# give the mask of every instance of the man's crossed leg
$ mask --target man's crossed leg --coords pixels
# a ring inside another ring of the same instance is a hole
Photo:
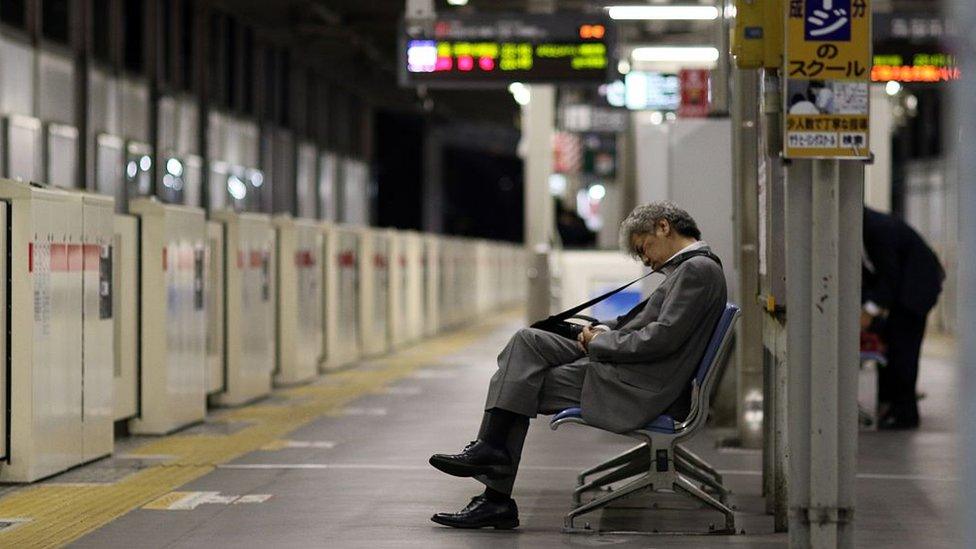
[[[509,529],[518,526],[518,510],[511,495],[529,422],[538,413],[549,415],[579,404],[587,361],[585,354],[576,342],[548,332],[524,327],[513,336],[498,357],[498,369],[490,381],[483,419],[476,439],[456,455],[436,454],[430,458],[431,465],[448,474],[461,477],[472,477],[486,485],[486,490],[458,513],[437,513],[431,520],[440,524],[461,528],[493,527],[499,529]]]

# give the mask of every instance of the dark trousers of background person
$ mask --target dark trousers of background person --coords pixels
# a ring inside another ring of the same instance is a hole
[[[900,308],[895,308],[890,311],[882,331],[882,339],[887,347],[887,365],[879,370],[879,401],[891,404],[889,415],[901,423],[917,423],[919,418],[916,392],[921,346],[925,331],[926,317]]]

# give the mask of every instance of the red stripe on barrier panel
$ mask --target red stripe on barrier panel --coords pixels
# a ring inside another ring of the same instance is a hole
[[[87,244],[83,246],[84,254],[84,271],[90,271],[99,272],[100,268],[101,246],[94,244]]]
[[[68,258],[68,270],[72,272],[81,272],[84,267],[84,252],[82,244],[70,244],[67,246]]]
[[[50,246],[50,272],[64,272],[68,271],[67,245],[63,244],[56,244],[52,243]]]
[[[300,250],[295,253],[295,265],[299,267],[304,267],[306,268],[315,266],[315,258],[310,250]]]
[[[30,242],[28,245],[28,267],[29,273],[33,273],[34,267],[34,243]]]
[[[383,269],[387,268],[387,260],[384,256],[376,254],[378,255],[374,255],[374,267]]]
[[[351,251],[346,251],[338,254],[338,262],[341,267],[351,267],[355,265],[355,254]]]
[[[168,269],[168,248],[169,247],[165,246],[162,249],[162,267],[163,271],[167,271]]]
[[[263,266],[263,255],[262,251],[250,251],[250,268],[257,268]]]

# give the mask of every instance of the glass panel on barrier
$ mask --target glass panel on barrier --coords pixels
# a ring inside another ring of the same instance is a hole
[[[57,124],[48,124],[47,180],[49,184],[65,188],[79,188],[78,173],[78,129],[72,126]]]
[[[101,134],[96,139],[95,177],[96,191],[101,194],[113,196],[116,202],[116,211],[121,212],[127,211],[126,195],[124,181],[124,152],[123,141],[119,138],[111,135]]]
[[[41,182],[41,163],[40,159],[41,151],[41,122],[35,118],[16,115],[11,115],[6,119],[5,138],[7,148],[5,152],[6,158],[7,176],[16,180]]]
[[[152,195],[153,188],[151,174],[153,160],[151,145],[139,142],[129,142],[126,147],[125,178],[127,185],[127,198]]]
[[[160,185],[157,194],[163,202],[175,204],[184,204],[185,194],[186,162],[180,157],[174,154],[168,154],[163,156],[163,163],[160,170],[161,176]]]

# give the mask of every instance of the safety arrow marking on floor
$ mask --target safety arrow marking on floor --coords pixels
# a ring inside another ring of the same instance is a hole
[[[349,407],[342,409],[341,415],[358,416],[387,416],[387,409],[378,407],[374,408],[366,407]]]
[[[412,377],[420,379],[449,379],[457,376],[457,372],[453,370],[439,369],[422,369],[415,371],[412,375]]]
[[[193,510],[203,504],[221,504],[226,505],[244,503],[262,503],[268,501],[272,496],[268,494],[230,495],[221,495],[220,492],[205,491],[203,492],[170,492],[143,506],[142,509],[151,510]]]
[[[385,392],[388,394],[397,395],[417,395],[421,394],[422,390],[420,387],[412,386],[399,386],[397,387],[391,387],[387,388]]]
[[[276,451],[284,449],[297,448],[333,449],[337,443],[332,441],[309,441],[287,440],[275,440],[262,447],[261,450],[268,451]]]

